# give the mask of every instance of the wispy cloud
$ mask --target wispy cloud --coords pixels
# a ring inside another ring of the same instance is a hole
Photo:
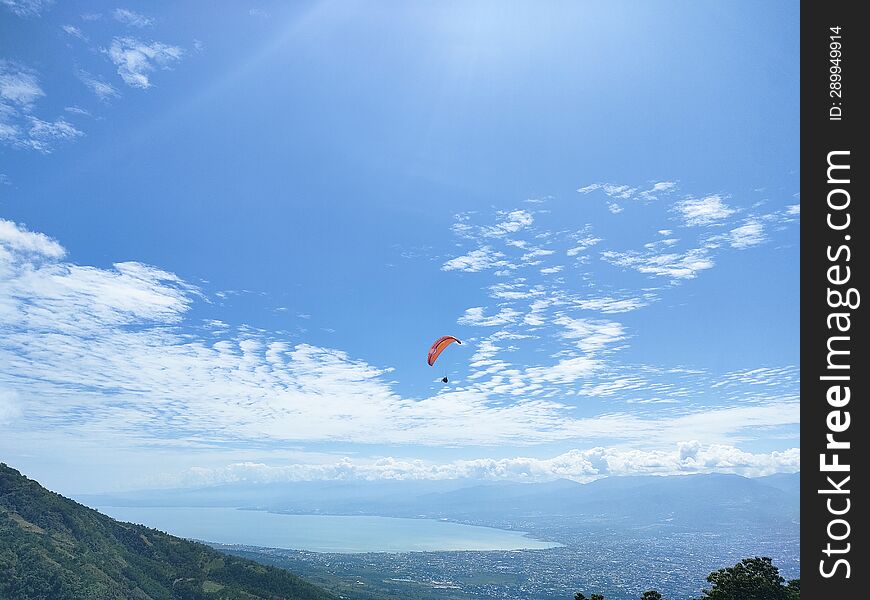
[[[72,25],[66,24],[68,25],[62,25],[61,28],[64,32],[71,36],[79,39],[86,42],[89,40],[84,34],[78,27]]]
[[[738,406],[684,408],[680,413],[647,415],[637,411],[576,417],[573,406],[560,399],[577,393],[578,383],[604,383],[614,368],[603,359],[630,337],[623,324],[599,319],[579,319],[564,313],[567,303],[539,298],[532,301],[528,315],[508,306],[489,316],[481,307],[465,313],[475,325],[515,327],[536,310],[561,306],[562,314],[540,320],[553,326],[567,347],[549,363],[515,369],[497,356],[526,335],[499,331],[477,347],[474,362],[485,375],[427,397],[410,399],[400,395],[389,381],[391,368],[376,366],[338,349],[322,347],[247,328],[211,327],[201,333],[189,320],[194,305],[205,293],[169,272],[136,262],[119,263],[107,269],[68,262],[64,249],[56,240],[7,220],[0,225],[0,390],[15,393],[15,424],[34,434],[87,436],[127,448],[142,444],[182,447],[213,445],[341,440],[346,443],[442,444],[526,444],[560,440],[621,440],[627,443],[676,443],[687,429],[709,444],[743,439],[750,429],[795,424],[799,417],[796,399],[783,399],[776,388],[768,389],[764,401]],[[729,395],[753,384],[735,381]],[[678,398],[678,390],[658,388]]]
[[[171,63],[180,60],[184,51],[179,47],[157,42],[146,43],[131,37],[114,38],[106,53],[117,67],[118,73],[127,85],[145,90],[153,85],[148,75],[158,67],[168,68]]]
[[[0,251],[4,252],[0,256],[0,264],[9,268],[13,261],[13,253],[19,254],[29,257],[59,259],[65,257],[65,250],[57,241],[42,233],[30,231],[25,227],[10,221],[0,219]]]
[[[82,70],[78,71],[78,78],[102,101],[106,101],[121,96],[116,88],[109,83]]]
[[[15,420],[21,413],[20,405],[21,403],[17,393],[13,391],[0,389],[0,425],[8,424]]]
[[[471,251],[466,254],[449,260],[442,265],[441,270],[448,271],[477,272],[494,268],[509,266],[509,262],[504,260],[504,254],[494,250],[490,246],[486,246]]]
[[[51,152],[57,142],[72,140],[84,134],[60,116],[49,122],[34,115],[36,101],[45,96],[34,71],[20,64],[0,59],[0,141],[19,148],[26,148],[45,153]]]
[[[30,109],[36,101],[46,95],[38,83],[37,75],[33,70],[16,63],[0,59],[0,101],[25,109]]]
[[[502,308],[498,313],[488,316],[484,316],[484,307],[473,307],[466,310],[464,314],[456,322],[461,325],[480,326],[488,327],[501,326],[506,324],[515,322],[521,317],[521,313],[511,308]]]
[[[610,345],[625,339],[626,333],[622,324],[613,321],[595,320],[580,318],[573,318],[566,316],[562,316],[554,320],[554,324],[562,326],[564,330],[560,335],[564,338],[573,342],[582,351],[587,354],[594,354]]]
[[[650,189],[641,191],[639,195],[643,200],[651,201],[656,200],[661,196],[670,194],[676,190],[677,186],[676,182],[665,181],[655,183]]]
[[[627,185],[623,185],[607,183],[595,183],[576,189],[578,193],[587,194],[599,190],[603,191],[608,197],[625,200],[630,198],[637,192],[637,188],[631,187]]]
[[[733,229],[729,232],[730,244],[733,248],[742,249],[761,244],[766,240],[764,233],[763,225],[758,221],[754,220],[750,220],[743,225]]]
[[[451,229],[458,235],[474,239],[480,237],[497,238],[518,232],[532,225],[535,217],[529,211],[519,209],[510,211],[499,212],[499,218],[494,225],[484,226],[470,224],[470,215],[458,215],[456,222]]]
[[[34,117],[29,118],[29,125],[27,132],[28,139],[23,143],[35,150],[46,153],[51,152],[56,143],[73,140],[85,134],[63,118],[59,118],[51,122],[44,121]]]
[[[37,17],[50,8],[54,4],[54,0],[0,0],[0,5],[19,17]]]
[[[580,188],[576,190],[579,194],[588,194],[599,190],[612,200],[628,200],[632,199],[636,200],[651,201],[657,200],[661,196],[670,194],[678,188],[676,182],[668,181],[661,181],[653,184],[650,188],[644,189],[623,184],[603,183],[594,183]],[[611,201],[608,205],[610,211],[614,213],[622,212],[623,209],[621,205]]]
[[[603,239],[587,233],[575,239],[575,244],[565,252],[569,256],[576,256],[584,252],[591,247],[603,241]]]
[[[674,279],[694,279],[700,271],[712,268],[715,264],[712,257],[706,248],[696,248],[681,252],[658,253],[654,251],[644,253],[633,251],[622,252],[614,251],[604,251],[601,255],[604,260],[615,265],[633,269],[641,273]]]
[[[153,25],[154,19],[124,8],[116,8],[112,13],[113,18],[117,21],[129,26],[139,28],[147,27]]]
[[[502,299],[517,300],[537,297],[543,295],[544,291],[538,287],[529,286],[522,281],[517,281],[512,283],[500,283],[490,286],[489,290],[492,297]]]
[[[556,479],[568,479],[583,483],[607,476],[640,475],[678,475],[723,472],[755,477],[781,472],[797,472],[801,469],[799,448],[763,453],[745,452],[731,445],[703,444],[696,440],[687,440],[662,450],[635,450],[617,447],[596,447],[584,450],[576,449],[548,458],[522,457],[462,459],[444,463],[388,457],[369,460],[347,457],[331,462],[272,465],[255,462],[234,463],[219,467],[197,467],[176,473],[167,474],[164,483],[172,485],[197,486],[236,483],[265,483],[320,480],[348,480],[369,481],[392,480],[443,480],[462,479],[504,481],[546,481]]]
[[[675,204],[674,208],[681,216],[687,226],[707,226],[721,223],[725,219],[735,213],[735,209],[729,207],[720,195],[712,195],[701,198],[690,198],[679,202]]]
[[[606,296],[593,297],[578,299],[574,301],[576,305],[585,310],[590,310],[600,312],[606,314],[612,314],[628,312],[642,308],[650,304],[654,297],[652,294],[645,294],[641,296],[617,298]]]
[[[78,106],[68,106],[64,108],[65,112],[82,116],[91,116],[90,112]]]

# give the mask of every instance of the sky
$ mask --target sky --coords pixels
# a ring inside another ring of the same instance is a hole
[[[593,480],[602,476],[723,472],[754,476],[799,470],[799,8],[794,2],[416,2],[71,2],[0,0],[0,459],[62,493],[313,479]],[[424,360],[430,343],[443,334],[460,338],[430,368]]]

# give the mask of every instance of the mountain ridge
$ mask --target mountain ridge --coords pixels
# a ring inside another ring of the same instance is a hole
[[[112,600],[116,599],[159,600],[258,599],[267,600],[336,600],[335,596],[284,570],[223,554],[203,544],[182,539],[144,526],[120,522],[45,488],[4,463],[0,463],[0,597],[21,600]]]

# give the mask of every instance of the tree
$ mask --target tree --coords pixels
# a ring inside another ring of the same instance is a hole
[[[574,600],[605,600],[604,596],[600,594],[592,594],[590,598],[586,596],[581,592],[577,592],[575,595]]]
[[[795,586],[790,582],[787,588],[784,584],[784,578],[779,574],[779,570],[768,557],[755,557],[742,560],[735,566],[714,571],[707,577],[707,581],[711,584],[711,588],[703,590],[703,596],[698,600],[745,600],[750,598],[754,600],[794,600],[799,599],[799,584],[795,579]]]
[[[640,600],[663,600],[661,593],[655,590],[648,590],[643,593]]]

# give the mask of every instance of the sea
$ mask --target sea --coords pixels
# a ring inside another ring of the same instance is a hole
[[[207,542],[332,553],[342,553],[438,551],[486,551],[554,548],[561,544],[532,538],[520,531],[468,525],[438,520],[369,516],[299,515],[229,508],[158,507],[123,507],[103,506],[96,509],[117,520],[141,524],[181,537]]]

